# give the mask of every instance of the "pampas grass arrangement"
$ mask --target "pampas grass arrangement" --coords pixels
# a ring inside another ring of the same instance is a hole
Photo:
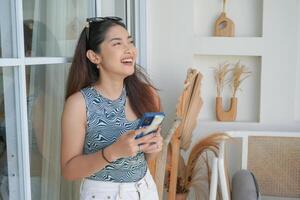
[[[216,117],[218,121],[232,121],[236,120],[237,112],[237,100],[236,95],[238,90],[241,90],[241,83],[246,79],[249,77],[251,72],[247,70],[246,66],[241,64],[239,60],[236,64],[229,64],[227,63],[219,65],[219,67],[215,69],[215,75],[214,73],[216,84],[217,93],[216,102]],[[227,83],[230,82],[230,84],[232,91],[232,96],[230,99],[230,108],[224,112],[222,98],[221,94],[223,90],[226,83]],[[230,79],[226,80],[226,77],[229,73],[229,71],[231,76]],[[229,66],[234,66],[230,69]]]
[[[241,83],[250,76],[251,72],[249,71],[248,70],[246,66],[242,64],[241,64],[239,60],[236,64],[231,64],[227,62],[222,63],[224,64],[219,64],[218,68],[214,68],[214,78],[216,82],[217,97],[221,97],[224,87],[227,83],[231,82],[232,93],[232,97],[236,97],[237,90],[241,90]],[[232,77],[231,78],[227,78],[231,73]],[[234,66],[232,67],[230,69],[230,66]]]

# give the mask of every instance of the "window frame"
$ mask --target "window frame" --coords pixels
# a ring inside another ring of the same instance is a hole
[[[10,5],[11,9],[12,32],[14,33],[11,40],[13,54],[14,58],[0,58],[0,68],[6,72],[7,77],[3,77],[3,85],[8,85],[8,88],[4,87],[5,109],[5,113],[8,117],[5,118],[5,123],[6,129],[16,134],[11,137],[16,140],[6,140],[9,144],[10,148],[7,155],[8,165],[10,165],[8,173],[9,181],[9,199],[13,200],[17,199],[26,200],[31,200],[31,189],[30,162],[28,125],[26,87],[26,77],[25,68],[34,65],[63,64],[70,63],[72,59],[71,57],[25,57],[24,39],[23,20],[23,4],[22,0],[13,0]],[[96,0],[91,1],[89,6],[93,16],[95,16]]]

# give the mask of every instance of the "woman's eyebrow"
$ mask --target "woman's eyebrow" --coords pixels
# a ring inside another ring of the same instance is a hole
[[[120,41],[122,39],[120,38],[113,38],[109,40],[109,42],[116,41],[114,40]]]
[[[118,37],[114,38],[113,38],[109,40],[109,42],[116,41],[121,41],[122,39]],[[133,39],[133,37],[132,36],[128,36],[128,39]]]

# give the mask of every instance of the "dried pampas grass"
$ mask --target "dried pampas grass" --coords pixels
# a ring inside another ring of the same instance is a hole
[[[214,77],[216,82],[217,92],[217,96],[220,97],[222,93],[224,87],[226,83],[225,77],[226,77],[230,70],[229,69],[230,64],[226,62],[222,64],[221,64],[216,68],[214,68]]]
[[[189,189],[190,187],[189,192],[193,193],[195,198],[195,200],[208,200],[210,196],[210,192],[211,184],[210,186],[211,181],[212,167],[212,161],[215,156],[215,154],[212,150],[208,149],[207,149],[203,151],[203,152],[199,157],[197,161],[194,169],[192,175],[192,179]],[[219,197],[221,196],[219,188],[218,187],[217,194],[217,198],[215,199],[220,199]]]
[[[234,66],[232,70],[233,76],[232,83],[231,85],[233,94],[231,95],[234,97],[236,96],[237,90],[241,90],[240,87],[241,83],[247,78],[250,76],[251,72],[247,70],[246,66],[241,64],[239,60]]]
[[[203,151],[208,149],[215,153],[216,158],[218,155],[219,147],[219,143],[223,140],[227,139],[230,137],[226,134],[222,133],[214,133],[205,138],[201,140],[196,144],[194,146],[192,149],[191,153],[190,153],[187,165],[186,172],[185,187],[189,188],[190,185],[192,180],[192,174],[194,170],[196,163],[199,157],[202,153]]]
[[[185,169],[180,168],[180,171],[184,170],[186,172],[180,174],[184,175],[178,178],[177,187],[177,193],[184,192],[188,192],[192,186],[198,191],[202,191],[203,192],[208,190],[204,189],[202,184],[199,185],[200,182],[205,182],[210,183],[210,174],[211,174],[209,162],[209,157],[207,152],[213,153],[217,158],[219,151],[219,144],[221,141],[229,138],[228,134],[220,133],[214,133],[203,139],[198,142],[192,149]],[[206,176],[200,175],[198,174],[202,169],[202,165],[197,164],[200,159],[205,163]],[[206,180],[202,180],[204,176]]]
[[[219,64],[218,68],[214,68],[214,78],[216,82],[217,96],[217,97],[221,97],[223,90],[225,85],[231,82],[230,84],[232,89],[232,97],[236,97],[237,90],[241,90],[240,86],[243,81],[250,76],[251,72],[247,69],[245,65],[242,65],[239,60],[236,64],[231,64],[227,62],[222,63],[224,64]],[[226,77],[230,74],[228,73],[232,74],[231,78],[226,80]],[[234,66],[231,69],[230,66]]]

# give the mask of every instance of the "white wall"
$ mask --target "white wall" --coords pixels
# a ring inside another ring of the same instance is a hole
[[[151,0],[149,9],[150,19],[150,42],[151,47],[149,56],[150,66],[147,66],[148,71],[152,79],[158,88],[161,89],[161,96],[164,109],[168,115],[167,122],[171,121],[174,116],[175,106],[179,94],[183,86],[183,81],[184,81],[187,68],[192,65],[193,61],[192,45],[193,33],[193,0],[166,0],[162,1],[158,0]]]
[[[149,0],[150,34],[150,52],[149,56],[150,64],[147,68],[153,81],[161,90],[160,94],[164,109],[167,114],[167,120],[163,129],[169,128],[174,116],[174,112],[178,97],[181,93],[187,68],[192,67],[198,68],[203,75],[201,92],[204,102],[196,129],[193,134],[193,143],[206,134],[217,131],[231,130],[268,131],[300,131],[300,0],[230,0],[227,7],[228,15],[236,24],[236,38],[219,38],[211,37],[213,30],[213,24],[219,10],[221,0]],[[214,104],[215,90],[213,75],[211,67],[215,67],[219,62],[228,61],[235,62],[239,59],[251,69],[253,75],[243,83],[243,92],[238,92],[238,111],[237,122],[217,122],[215,118]],[[231,157],[229,165],[231,176],[240,166],[240,147],[232,147],[229,149]],[[187,158],[189,152],[185,152],[183,157]]]
[[[287,1],[281,0],[272,1],[268,0],[263,2],[265,8],[264,15],[264,26],[263,30],[264,40],[264,45],[265,49],[262,61],[262,76],[261,113],[261,118],[262,122],[271,123],[295,123],[294,114],[295,104],[294,99],[296,82],[295,78],[297,55],[300,52],[297,52],[297,0],[291,0]]]
[[[221,38],[211,37],[215,20],[221,7],[221,0],[149,0],[150,35],[149,56],[150,64],[147,68],[152,79],[156,85],[161,90],[160,94],[164,109],[167,115],[167,120],[164,126],[164,132],[169,128],[174,117],[177,100],[182,90],[186,72],[189,67],[198,68],[203,75],[201,92],[204,103],[199,117],[198,124],[193,134],[193,144],[206,134],[217,131],[234,130],[265,131],[300,131],[300,0],[229,0],[227,8],[228,16],[235,22],[236,30],[236,38]],[[215,87],[213,78],[212,67],[226,60],[232,62],[240,60],[252,71],[251,77],[242,84],[243,91],[238,93],[238,113],[236,122],[216,122],[214,109],[215,99]],[[231,157],[229,165],[231,174],[239,168],[241,147],[232,146],[229,150]],[[183,154],[186,159],[189,151]]]
[[[184,0],[151,0],[149,8],[151,48],[149,56],[150,64],[148,68],[151,78],[161,91],[160,93],[163,105],[168,117],[165,127],[169,127],[173,118],[178,96],[182,90],[183,84],[186,74],[186,70],[190,67],[196,67],[203,73],[204,77],[202,81],[202,93],[204,104],[200,113],[199,123],[194,133],[195,140],[207,133],[217,130],[300,130],[299,115],[299,82],[300,77],[299,72],[299,50],[300,46],[299,17],[300,8],[298,0],[256,0],[252,1],[246,0],[230,0],[227,7],[228,15],[236,24],[236,38],[217,38],[211,37],[213,24],[221,7],[221,0]],[[238,94],[239,102],[237,121],[228,123],[215,121],[214,100],[214,83],[212,73],[209,67],[213,67],[218,63],[227,60],[235,61],[239,59],[245,63],[253,73],[253,76],[244,82],[243,91]]]

